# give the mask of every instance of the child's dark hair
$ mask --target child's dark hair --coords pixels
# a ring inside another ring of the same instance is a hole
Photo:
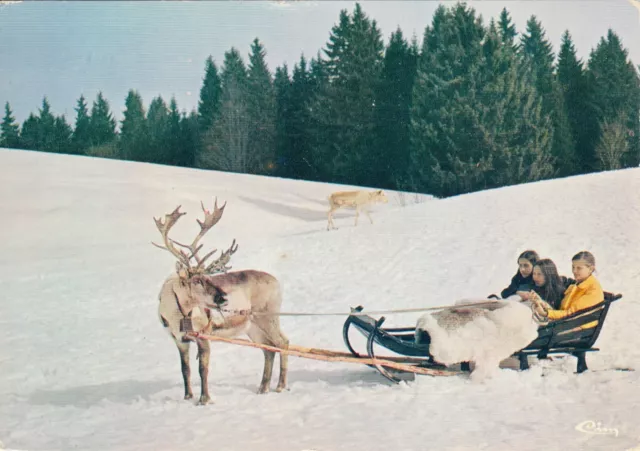
[[[536,287],[535,291],[555,309],[558,309],[564,293],[564,286],[558,272],[557,267],[551,259],[545,258],[537,261],[533,266],[539,268],[545,279],[545,283],[543,287]]]
[[[535,250],[526,250],[520,254],[517,260],[518,263],[520,259],[525,259],[529,261],[533,267],[536,263],[539,259],[540,258],[538,254]],[[519,269],[516,272],[514,277],[521,277]]]
[[[512,277],[510,285],[501,292],[501,296],[503,299],[516,293],[520,285],[531,285],[532,279],[532,275],[526,276],[528,277],[523,277],[520,271],[520,267]],[[537,252],[533,250],[526,250],[520,254],[517,260],[519,266],[519,259],[525,259],[530,262],[532,267],[539,260],[539,256]]]
[[[540,258],[537,252],[533,250],[526,250],[519,255],[518,260],[522,259],[526,259],[527,260],[533,265],[537,264],[536,263]]]

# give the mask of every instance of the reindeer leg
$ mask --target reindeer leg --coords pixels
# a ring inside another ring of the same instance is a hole
[[[373,222],[369,212],[366,208],[365,210],[364,210],[368,217],[371,223],[372,225],[373,223]]]
[[[279,393],[286,389],[287,385],[288,361],[288,354],[280,353],[280,372],[278,384],[275,391]],[[283,349],[288,349],[289,341],[287,337],[281,332],[276,335],[279,336],[281,341],[275,345]]]
[[[333,214],[336,209],[334,206],[331,206],[331,208],[328,214],[328,219],[327,230],[329,230],[330,225],[332,229],[336,228],[333,221]]]
[[[358,205],[356,208],[355,225],[356,227],[358,223],[358,220],[359,216],[360,208]]]
[[[263,376],[257,394],[263,394],[269,392],[270,388],[270,384],[275,357],[275,352],[263,350],[264,356],[264,363]],[[258,343],[270,345],[274,346],[275,344],[271,341],[267,335],[270,328],[268,323],[266,324],[253,324],[247,333],[252,341]]]
[[[185,392],[184,399],[187,400],[193,398],[193,394],[191,389],[190,380],[189,350],[189,342],[180,342],[176,340],[176,344],[180,353],[181,367],[184,384],[184,388]]]
[[[210,343],[206,340],[197,340],[199,365],[199,371],[201,382],[201,394],[198,405],[206,405],[210,400],[208,389],[208,373],[210,354]]]
[[[272,376],[273,367],[275,359],[275,352],[263,350],[265,360],[262,380],[260,386],[258,390],[258,394],[262,394],[270,392],[270,383]]]

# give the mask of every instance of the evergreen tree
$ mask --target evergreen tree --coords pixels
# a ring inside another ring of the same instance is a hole
[[[149,135],[145,112],[142,99],[139,93],[134,90],[129,90],[125,103],[124,120],[123,118],[121,125],[120,146],[122,158],[126,160],[141,161],[147,162],[152,160],[149,147]]]
[[[283,158],[284,171],[282,176],[298,179],[313,180],[317,177],[316,169],[311,164],[312,158],[311,153],[313,136],[319,136],[312,133],[313,128],[311,118],[311,104],[314,98],[314,86],[321,84],[322,72],[318,67],[319,63],[316,61],[311,64],[315,69],[315,75],[311,75],[313,71],[302,54],[299,61],[294,67],[288,98],[288,108],[285,112],[286,118],[285,131],[287,139],[286,153]]]
[[[377,105],[376,93],[378,92],[383,61],[384,46],[377,23],[366,16],[358,2],[351,17],[344,9],[340,14],[339,24],[333,27],[325,53],[328,59],[324,64],[328,77],[328,83],[323,84],[312,107],[312,117],[325,138],[314,140],[313,158],[322,178],[326,181],[372,186],[379,185],[380,167],[388,163],[376,152],[375,118]]]
[[[116,140],[116,121],[111,112],[109,104],[102,94],[102,92],[99,92],[93,104],[89,121],[89,131],[91,146],[99,147],[112,143]]]
[[[620,167],[637,167],[640,162],[640,109],[640,81],[637,70],[628,59],[628,51],[622,47],[620,39],[613,31],[609,30],[606,39],[602,38],[595,49],[591,52],[586,76],[589,94],[589,119],[586,155],[594,157],[589,160],[591,170],[598,168],[598,161],[595,149],[602,136],[601,124],[616,122],[617,117],[621,115],[628,133],[628,149]]]
[[[567,110],[564,105],[560,87],[555,86],[557,82],[554,78],[553,68],[554,58],[552,47],[541,24],[534,15],[527,22],[527,32],[523,35],[521,48],[525,63],[532,72],[537,90],[542,100],[542,114],[551,117],[553,127],[552,153],[555,161],[556,169],[559,175],[569,175],[572,171],[572,167],[575,163],[575,142],[572,134]]]
[[[0,147],[9,148],[20,148],[19,124],[15,122],[15,118],[13,115],[9,102],[5,102],[5,113],[0,128]]]
[[[248,112],[247,85],[247,69],[237,49],[233,48],[225,53],[224,61],[221,73],[222,89],[222,101],[220,115],[213,127],[203,138],[204,146],[198,156],[197,165],[201,167],[233,172],[249,172],[258,167],[260,162],[255,159],[256,155],[250,153],[249,140],[251,129]]]
[[[266,52],[257,38],[252,43],[247,76],[247,111],[249,116],[250,126],[248,149],[251,158],[255,163],[255,167],[250,167],[250,171],[256,173],[272,173],[275,166],[275,134],[276,102],[273,82],[265,61]]]
[[[52,114],[50,105],[47,98],[43,98],[42,106],[39,110],[38,125],[38,142],[36,150],[39,150],[49,152],[53,152],[56,147],[56,123],[55,116]]]
[[[30,115],[22,126],[22,143],[25,147],[25,149],[42,151],[47,152],[56,152],[59,148],[56,138],[56,119],[52,112],[48,100],[45,95],[42,102],[42,106],[39,110],[38,116]]]
[[[49,151],[57,153],[76,153],[73,145],[72,138],[73,132],[72,128],[68,123],[64,115],[62,115],[54,118],[52,145]]]
[[[318,61],[322,61],[329,78],[332,82],[339,80],[340,72],[340,63],[346,64],[349,59],[348,50],[348,41],[350,29],[352,28],[351,19],[346,9],[340,11],[338,25],[333,25],[329,41],[323,52],[328,56],[328,60],[323,61],[318,57]]]
[[[289,177],[287,164],[290,160],[291,153],[289,136],[290,124],[290,110],[292,83],[288,71],[287,65],[283,63],[283,66],[276,68],[274,79],[274,85],[276,105],[275,134],[275,150],[274,173],[282,177]]]
[[[149,140],[147,148],[147,157],[146,161],[151,162],[165,164],[170,164],[171,157],[170,153],[169,118],[169,111],[162,97],[158,96],[150,103],[147,115],[147,123]]]
[[[576,174],[580,167],[573,130],[569,117],[570,113],[562,89],[563,89],[558,79],[554,77],[552,97],[553,102],[551,114],[551,120],[554,126],[553,140],[551,152],[553,157],[554,175],[562,177]]]
[[[587,142],[585,133],[589,123],[587,115],[587,101],[588,95],[582,60],[577,59],[577,54],[568,29],[563,34],[556,70],[556,77],[559,91],[562,97],[559,101],[563,104],[568,122],[575,150],[573,154],[558,162],[561,175],[569,175],[585,172],[588,166],[583,163],[593,160],[585,151]]]
[[[381,161],[387,161],[386,165],[382,164],[378,165],[377,186],[385,188],[399,189],[399,181],[406,179],[409,163],[410,127],[410,118],[411,98],[415,76],[418,53],[417,42],[411,47],[404,38],[402,32],[399,28],[392,34],[385,53],[380,86],[378,94],[378,106],[376,113],[377,154]]]
[[[73,153],[80,154],[85,154],[87,150],[91,145],[91,133],[90,118],[86,101],[83,95],[81,95],[77,102],[75,127],[72,136],[72,145]]]
[[[412,167],[412,188],[445,196],[543,178],[549,176],[550,123],[541,114],[540,103],[528,72],[523,71],[513,46],[505,43],[493,20],[487,32],[473,10],[459,4],[449,12],[442,6],[437,9],[431,26],[426,29],[413,95],[411,155]]]
[[[515,43],[515,39],[518,33],[515,26],[512,21],[511,17],[506,8],[503,8],[500,15],[499,22],[499,27],[500,35],[502,42],[506,45],[511,46],[515,50],[517,50],[517,46]]]
[[[315,56],[310,59],[308,73],[299,72],[298,77],[294,76],[292,108],[301,108],[303,113],[297,121],[294,120],[296,132],[292,150],[295,160],[292,164],[296,164],[296,173],[300,179],[325,181],[330,179],[324,172],[325,161],[318,157],[318,150],[323,149],[327,142],[327,130],[324,124],[317,119],[322,116],[321,105],[323,94],[330,89],[330,77],[327,62],[323,61],[319,50]]]
[[[165,137],[166,141],[165,144],[167,152],[166,155],[165,164],[180,166],[188,166],[189,160],[183,155],[182,144],[183,139],[181,125],[181,116],[174,96],[171,98],[167,118],[166,136]]]
[[[535,16],[531,16],[527,23],[526,33],[522,37],[521,50],[526,64],[533,74],[537,91],[542,98],[544,114],[550,114],[553,106],[553,69],[554,57],[551,43],[547,40],[545,31],[540,23]]]
[[[474,76],[479,72],[483,54],[482,42],[485,32],[480,19],[476,18],[474,10],[459,4],[451,11],[441,5],[435,11],[431,25],[426,28],[414,86],[411,113],[411,155],[412,168],[410,189],[418,191],[424,191],[439,195],[449,195],[469,191],[471,186],[481,185],[482,174],[486,169],[486,156],[482,156],[477,146],[478,136],[474,136],[470,124],[478,110],[476,106]],[[464,161],[468,168],[461,167]]]
[[[551,141],[552,125],[548,118],[542,115],[542,106],[531,78],[524,72],[513,46],[504,42],[492,21],[484,43],[484,59],[481,67],[478,88],[480,104],[477,108],[480,112],[477,128],[480,132],[480,147],[486,156],[479,159],[479,168],[485,167],[484,182],[486,187],[496,187],[545,178],[552,175]]]
[[[20,137],[21,147],[27,150],[41,150],[40,145],[40,130],[39,121],[38,117],[31,112],[27,119],[23,123]]]
[[[221,95],[221,81],[219,76],[217,66],[210,55],[206,61],[205,74],[202,87],[200,91],[200,98],[198,106],[198,114],[200,126],[203,133],[210,129],[213,125],[220,111]]]
[[[311,58],[309,65],[309,74],[308,79],[311,91],[314,98],[319,96],[330,82],[330,75],[327,62],[323,61],[319,51],[315,58]]]
[[[199,115],[193,110],[189,115],[183,114],[180,120],[180,141],[177,148],[178,166],[192,167],[196,167],[196,157],[198,154],[200,139],[200,128]]]

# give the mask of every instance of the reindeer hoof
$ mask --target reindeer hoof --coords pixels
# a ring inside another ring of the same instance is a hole
[[[193,398],[193,394],[187,394],[184,396],[184,400],[189,400]]]
[[[208,404],[211,401],[209,396],[205,395],[202,395],[199,400],[197,404],[198,405],[200,406]]]
[[[257,394],[265,394],[269,392],[269,387],[267,386],[262,386],[258,389]]]
[[[281,393],[283,391],[288,391],[288,388],[284,386],[277,386],[275,390],[276,393]]]

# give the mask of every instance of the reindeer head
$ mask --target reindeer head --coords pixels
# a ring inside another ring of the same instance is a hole
[[[217,207],[217,197],[214,204],[214,211],[210,212],[201,204],[205,216],[204,221],[196,220],[200,227],[200,231],[190,245],[182,244],[168,237],[168,231],[176,224],[180,217],[186,214],[179,211],[180,205],[170,214],[166,214],[164,222],[160,219],[154,218],[156,225],[162,236],[165,245],[161,246],[153,243],[157,247],[168,251],[177,258],[176,271],[182,283],[187,284],[192,277],[197,275],[212,274],[228,271],[231,267],[226,266],[232,254],[236,252],[238,247],[234,239],[230,247],[220,255],[218,259],[209,264],[205,263],[218,249],[213,250],[201,258],[198,254],[203,245],[198,243],[202,237],[214,226],[218,223],[222,216],[226,203],[221,208]],[[176,246],[183,248],[179,250]]]
[[[384,192],[381,190],[377,190],[374,194],[374,198],[379,202],[386,203],[388,203],[388,199]]]
[[[206,308],[219,308],[225,305],[228,301],[226,292],[211,280],[211,278],[205,275],[195,275],[189,281],[190,289],[192,297],[202,306]]]

